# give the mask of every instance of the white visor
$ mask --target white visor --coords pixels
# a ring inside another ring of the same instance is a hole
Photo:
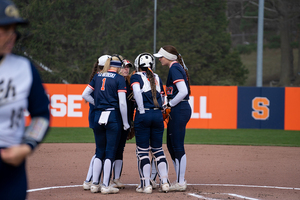
[[[166,57],[165,58],[172,61],[177,60],[177,56],[168,52],[162,48],[161,47],[159,51],[158,52],[158,53],[153,54],[154,56],[158,58],[162,57]]]

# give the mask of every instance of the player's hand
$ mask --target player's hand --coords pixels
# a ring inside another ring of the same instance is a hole
[[[128,123],[127,123],[123,125],[123,129],[126,130],[128,130],[130,127]]]
[[[135,136],[134,127],[131,127],[128,132],[127,140],[130,140]]]
[[[32,150],[29,145],[25,144],[20,144],[22,145],[12,146],[10,147],[5,149],[1,149],[1,158],[3,161],[4,162],[13,166],[19,166],[26,158],[31,152]]]
[[[163,110],[163,111],[161,112],[166,113],[166,109],[171,109],[171,107],[169,103],[168,103],[166,104],[165,104],[162,106]]]

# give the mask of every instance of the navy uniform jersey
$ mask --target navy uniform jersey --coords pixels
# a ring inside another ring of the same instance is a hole
[[[37,117],[42,117],[49,121],[49,108],[48,110],[49,100],[42,85],[41,80],[37,71],[30,61],[26,58],[12,54],[8,54],[1,59],[0,66],[0,148],[21,144],[25,130],[25,124],[24,111],[28,110],[32,118]],[[41,136],[42,138],[46,132]]]
[[[181,81],[185,81],[186,86],[188,86],[188,82],[187,78],[186,73],[183,68],[178,62],[174,62],[171,66],[169,70],[168,76],[166,84],[166,88],[167,98],[169,99],[173,99],[177,94],[179,92],[176,86],[176,83]],[[189,100],[189,95],[188,95],[183,99],[185,100]],[[187,89],[188,91],[188,88]]]
[[[119,108],[119,103],[118,92],[126,92],[126,86],[124,77],[114,71],[112,71],[108,70],[108,72],[96,74],[91,81],[88,86],[92,89],[94,90],[95,109],[102,110],[104,110],[108,108]]]
[[[144,108],[155,108],[152,95],[151,90],[150,82],[147,77],[146,72],[138,72],[133,75],[132,75],[130,80],[131,84],[131,86],[134,84],[139,83],[142,91],[143,102],[144,104]],[[162,101],[161,94],[164,94],[164,90],[162,82],[160,78],[157,74],[154,73],[155,80],[156,86],[156,97],[160,107],[162,107]]]

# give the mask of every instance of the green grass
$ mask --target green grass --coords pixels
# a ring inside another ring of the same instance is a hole
[[[287,131],[283,130],[263,129],[234,129],[230,130],[216,129],[187,129],[186,133],[185,142],[187,144],[204,144],[227,145],[242,145],[265,146],[289,146],[300,147],[300,131]],[[94,138],[93,131],[89,128],[55,128],[51,127],[48,134],[43,142],[46,143],[94,143]],[[163,142],[166,143],[166,129],[164,135]],[[128,143],[135,143],[135,138],[128,141]]]

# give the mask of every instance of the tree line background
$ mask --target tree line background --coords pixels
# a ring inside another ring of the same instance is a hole
[[[18,29],[23,34],[13,52],[30,57],[38,67],[44,83],[75,83],[84,84],[88,82],[93,65],[102,54],[120,54],[133,63],[137,55],[144,52],[153,53],[154,0],[148,0],[52,0],[14,0],[20,11],[21,16],[29,20],[31,24],[27,27]],[[159,0],[157,6],[157,27],[156,52],[162,46],[169,44],[175,46],[182,56],[189,70],[191,85],[244,85],[248,74],[248,70],[241,61],[240,54],[255,50],[257,27],[258,0],[189,0],[185,1],[171,0]],[[273,44],[282,50],[280,86],[288,86],[296,81],[299,76],[293,73],[294,66],[290,66],[292,48],[299,48],[300,10],[299,0],[265,0],[265,16],[273,20],[265,20],[265,40],[268,45]],[[165,83],[167,77],[168,67],[162,66],[156,59],[156,72]]]

